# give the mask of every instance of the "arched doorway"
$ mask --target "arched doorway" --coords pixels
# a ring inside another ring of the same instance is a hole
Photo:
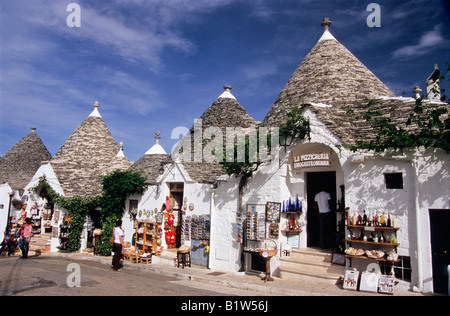
[[[307,199],[308,212],[307,213],[307,247],[320,247],[320,224],[319,215],[314,208],[314,199],[317,194],[322,191],[330,193],[331,199],[331,212],[336,213],[337,196],[336,198],[336,171],[321,171],[319,172],[307,172],[306,175]],[[335,232],[331,228],[327,235],[328,235],[328,248],[332,248],[333,244],[332,235],[333,237]],[[336,216],[332,216],[330,221],[331,227],[336,227]]]

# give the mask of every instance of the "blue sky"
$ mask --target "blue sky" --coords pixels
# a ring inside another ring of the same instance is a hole
[[[255,119],[262,121],[289,78],[323,33],[320,24],[324,17],[329,17],[333,23],[330,30],[334,36],[396,93],[411,96],[414,86],[419,85],[426,91],[425,82],[437,63],[443,70],[445,62],[450,62],[450,0],[374,1],[340,0],[134,0],[54,1],[1,0],[0,5],[0,153],[4,153],[30,131],[30,127],[37,127],[37,132],[53,156],[80,123],[90,114],[97,99],[100,104],[99,110],[116,141],[125,143],[125,154],[135,162],[154,144],[154,132],[161,131],[161,145],[169,152],[178,139],[171,139],[171,131],[180,126],[189,128],[223,91],[223,84],[233,85],[232,93]],[[381,27],[368,28],[366,20],[370,13],[366,9],[372,1],[381,5]],[[69,27],[66,21],[71,12],[65,10],[72,1],[80,6],[81,27]]]

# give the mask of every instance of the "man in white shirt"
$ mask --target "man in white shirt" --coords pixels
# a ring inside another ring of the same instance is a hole
[[[331,247],[332,243],[331,239],[332,233],[332,223],[331,200],[331,196],[328,192],[322,191],[315,195],[314,202],[315,209],[320,219],[320,241],[321,247],[325,249]]]

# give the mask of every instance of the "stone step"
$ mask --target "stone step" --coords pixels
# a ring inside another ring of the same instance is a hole
[[[297,249],[292,251],[291,256],[280,258],[280,277],[284,279],[299,279],[313,282],[317,282],[331,284],[336,284],[344,274],[344,267],[337,265],[331,263],[332,253],[328,251],[324,251],[319,249],[306,248],[304,249]]]
[[[332,255],[332,253],[328,251],[314,248],[305,248],[303,249],[295,249],[291,252],[291,256],[290,257],[299,259],[312,262],[326,262],[331,263]]]
[[[308,282],[319,283],[330,284],[334,284],[332,285],[338,284],[342,281],[344,273],[338,275],[330,274],[325,274],[308,272],[304,271],[300,272],[297,270],[293,270],[283,269],[280,273],[280,278],[284,280],[302,280]]]
[[[308,272],[322,274],[338,274],[343,273],[343,266],[340,266],[329,263],[323,262],[314,262],[293,258],[287,259],[282,257],[281,261],[281,265],[283,269],[295,271]]]

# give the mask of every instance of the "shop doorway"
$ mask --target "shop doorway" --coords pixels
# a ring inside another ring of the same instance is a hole
[[[448,267],[450,264],[450,231],[449,227],[450,219],[450,210],[429,210],[430,220],[430,228],[431,240],[432,258],[433,280],[434,293],[446,294],[447,296],[449,289],[449,283]]]
[[[176,233],[176,241],[174,247],[178,249],[181,245],[181,236],[182,214],[183,199],[184,191],[184,183],[169,183],[170,195],[169,194],[171,208],[173,209],[174,221],[173,225],[170,229]]]
[[[332,202],[332,212],[335,213],[336,199],[336,174],[335,170],[330,172],[306,172],[307,199],[307,247],[320,247],[320,223],[318,215],[314,210],[314,198],[317,193],[324,191],[330,193]],[[335,216],[333,216],[332,228],[336,226],[335,220]]]

